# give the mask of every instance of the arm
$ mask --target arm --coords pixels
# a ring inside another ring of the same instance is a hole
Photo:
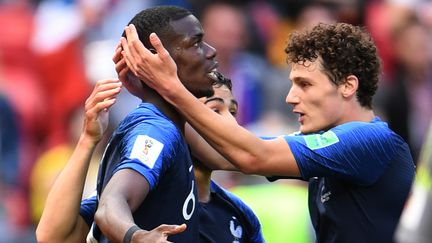
[[[195,156],[213,170],[239,170],[234,166],[227,160],[210,146],[190,125],[186,124],[185,129],[185,136],[188,143],[191,146],[193,155]],[[120,44],[116,49],[115,53],[112,60],[115,64],[115,68],[117,73],[120,80],[127,89],[136,96],[140,97],[141,95],[139,91],[141,87],[136,87],[138,82],[133,82],[132,77],[126,78],[126,76],[129,71],[129,69],[125,61],[121,54],[122,48]]]
[[[267,175],[274,175],[299,176],[300,172],[294,157],[288,145],[283,138],[279,138],[272,140],[264,140],[260,139],[242,127],[232,120],[222,118],[209,109],[191,94],[183,85],[178,78],[176,65],[158,38],[155,34],[150,34],[150,40],[152,44],[156,49],[157,53],[153,54],[140,42],[133,24],[126,28],[127,41],[124,37],[121,40],[124,51],[122,52],[125,58],[126,63],[136,76],[145,81],[147,85],[158,91],[165,99],[177,108],[187,120],[206,141],[244,173]]]
[[[185,128],[185,136],[188,144],[191,146],[192,154],[208,167],[210,169],[215,170],[238,171],[238,169],[207,143],[187,122]]]
[[[91,157],[97,144],[100,140],[108,125],[108,108],[112,106],[115,102],[115,98],[120,91],[121,84],[118,80],[110,79],[106,79],[97,82],[92,93],[85,103],[85,119],[82,133],[71,157],[65,167],[59,175],[53,185],[46,200],[45,207],[36,231],[36,235],[38,242],[83,242],[88,232],[89,228],[85,222],[79,214],[80,206],[85,180]]]
[[[132,214],[141,204],[145,199],[149,191],[149,185],[146,179],[141,175],[133,170],[127,169],[122,169],[114,174],[108,183],[103,192],[100,199],[100,203],[95,215],[95,221],[103,233],[110,241],[117,242],[123,242],[123,239],[128,229],[135,225]],[[166,242],[168,236],[174,234],[181,233],[186,229],[186,225],[184,224],[179,226],[175,225],[162,225],[150,231],[140,229],[133,234],[132,239],[133,242]]]

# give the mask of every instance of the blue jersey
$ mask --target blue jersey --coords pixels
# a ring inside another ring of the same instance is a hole
[[[351,122],[340,125],[320,134],[284,136],[297,162],[302,178],[309,181],[309,208],[312,222],[316,232],[317,242],[337,242],[364,243],[393,242],[393,235],[414,178],[415,168],[408,146],[404,140],[388,128],[387,124],[376,117],[372,122]]]
[[[147,103],[142,103],[123,120],[112,136],[104,154],[99,171],[97,190],[99,196],[113,174],[122,169],[128,169],[136,171],[148,181],[150,190],[144,201],[133,214],[134,221],[141,229],[151,230],[162,224],[186,224],[188,228],[184,232],[169,237],[169,241],[180,242],[195,242],[198,237],[198,217],[195,208],[197,201],[193,169],[189,149],[180,131],[175,124],[159,111],[154,105]]]
[[[199,242],[203,243],[234,242],[245,242],[256,243],[265,242],[263,238],[260,224],[257,218],[251,209],[235,195],[218,186],[215,182],[211,181],[210,189],[211,195],[209,203],[199,203]],[[93,221],[97,203],[96,195],[83,200],[82,199],[80,213],[90,228]]]
[[[245,242],[249,242],[253,243],[264,242],[259,221],[251,209],[236,196],[220,187],[215,182],[211,181],[210,190],[210,199],[208,203],[200,203],[199,214],[200,227],[199,230],[200,238],[199,242],[207,243],[230,242],[234,242],[238,243]]]
[[[97,199],[96,195],[92,195],[92,196],[82,200],[81,203],[80,210],[80,214],[89,227],[90,228],[94,220],[94,215],[96,211],[97,205]]]

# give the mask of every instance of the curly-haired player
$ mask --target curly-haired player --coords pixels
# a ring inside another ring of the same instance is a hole
[[[292,85],[286,98],[299,118],[300,133],[267,139],[260,139],[233,121],[225,120],[212,113],[185,89],[176,74],[176,66],[156,35],[150,35],[150,39],[158,54],[153,54],[137,41],[137,37],[133,26],[126,27],[127,41],[123,39],[124,55],[131,70],[150,86],[155,89],[181,112],[188,121],[209,143],[239,169],[245,173],[269,176],[273,179],[284,177],[297,178],[309,181],[309,205],[311,218],[315,229],[317,242],[393,242],[393,235],[413,180],[415,168],[409,149],[405,141],[391,130],[374,112],[371,105],[380,75],[380,62],[375,45],[366,31],[359,27],[341,23],[334,24],[320,24],[309,30],[293,33],[286,49],[288,63],[291,67],[290,78]],[[208,159],[204,162],[212,162]]]

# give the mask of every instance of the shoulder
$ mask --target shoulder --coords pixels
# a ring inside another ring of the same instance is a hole
[[[147,103],[143,103],[130,113],[120,125],[118,131],[125,134],[125,140],[129,143],[133,143],[145,141],[159,143],[168,147],[171,145],[176,146],[176,144],[185,142],[180,130],[175,126],[173,122],[160,112],[154,105]]]
[[[230,202],[234,207],[241,211],[241,212],[248,220],[253,219],[258,221],[258,220],[255,214],[252,209],[237,196],[232,193],[229,191],[221,187],[215,182],[212,179],[211,183],[210,188],[211,186],[211,191],[217,194],[222,197],[226,200]]]

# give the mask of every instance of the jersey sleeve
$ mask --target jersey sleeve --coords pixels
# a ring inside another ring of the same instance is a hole
[[[155,188],[158,183],[160,176],[175,162],[171,158],[175,152],[175,148],[178,144],[179,139],[176,132],[168,131],[162,131],[154,127],[150,129],[146,127],[145,129],[137,130],[132,134],[128,134],[125,138],[125,142],[122,149],[122,159],[115,169],[114,173],[122,169],[130,169],[134,170],[143,176],[148,181],[151,191]]]
[[[90,197],[85,199],[84,199],[81,201],[80,212],[81,217],[83,218],[89,227],[90,228],[94,220],[94,215],[96,211],[97,205],[97,201],[96,194],[95,194]]]
[[[380,126],[372,123],[354,122],[350,122],[336,127],[320,134],[284,136],[296,160],[303,179],[307,180],[312,177],[334,176],[362,185],[368,185],[374,183],[382,174],[396,153],[396,148],[395,143],[398,142],[398,136],[392,132],[385,126]]]

